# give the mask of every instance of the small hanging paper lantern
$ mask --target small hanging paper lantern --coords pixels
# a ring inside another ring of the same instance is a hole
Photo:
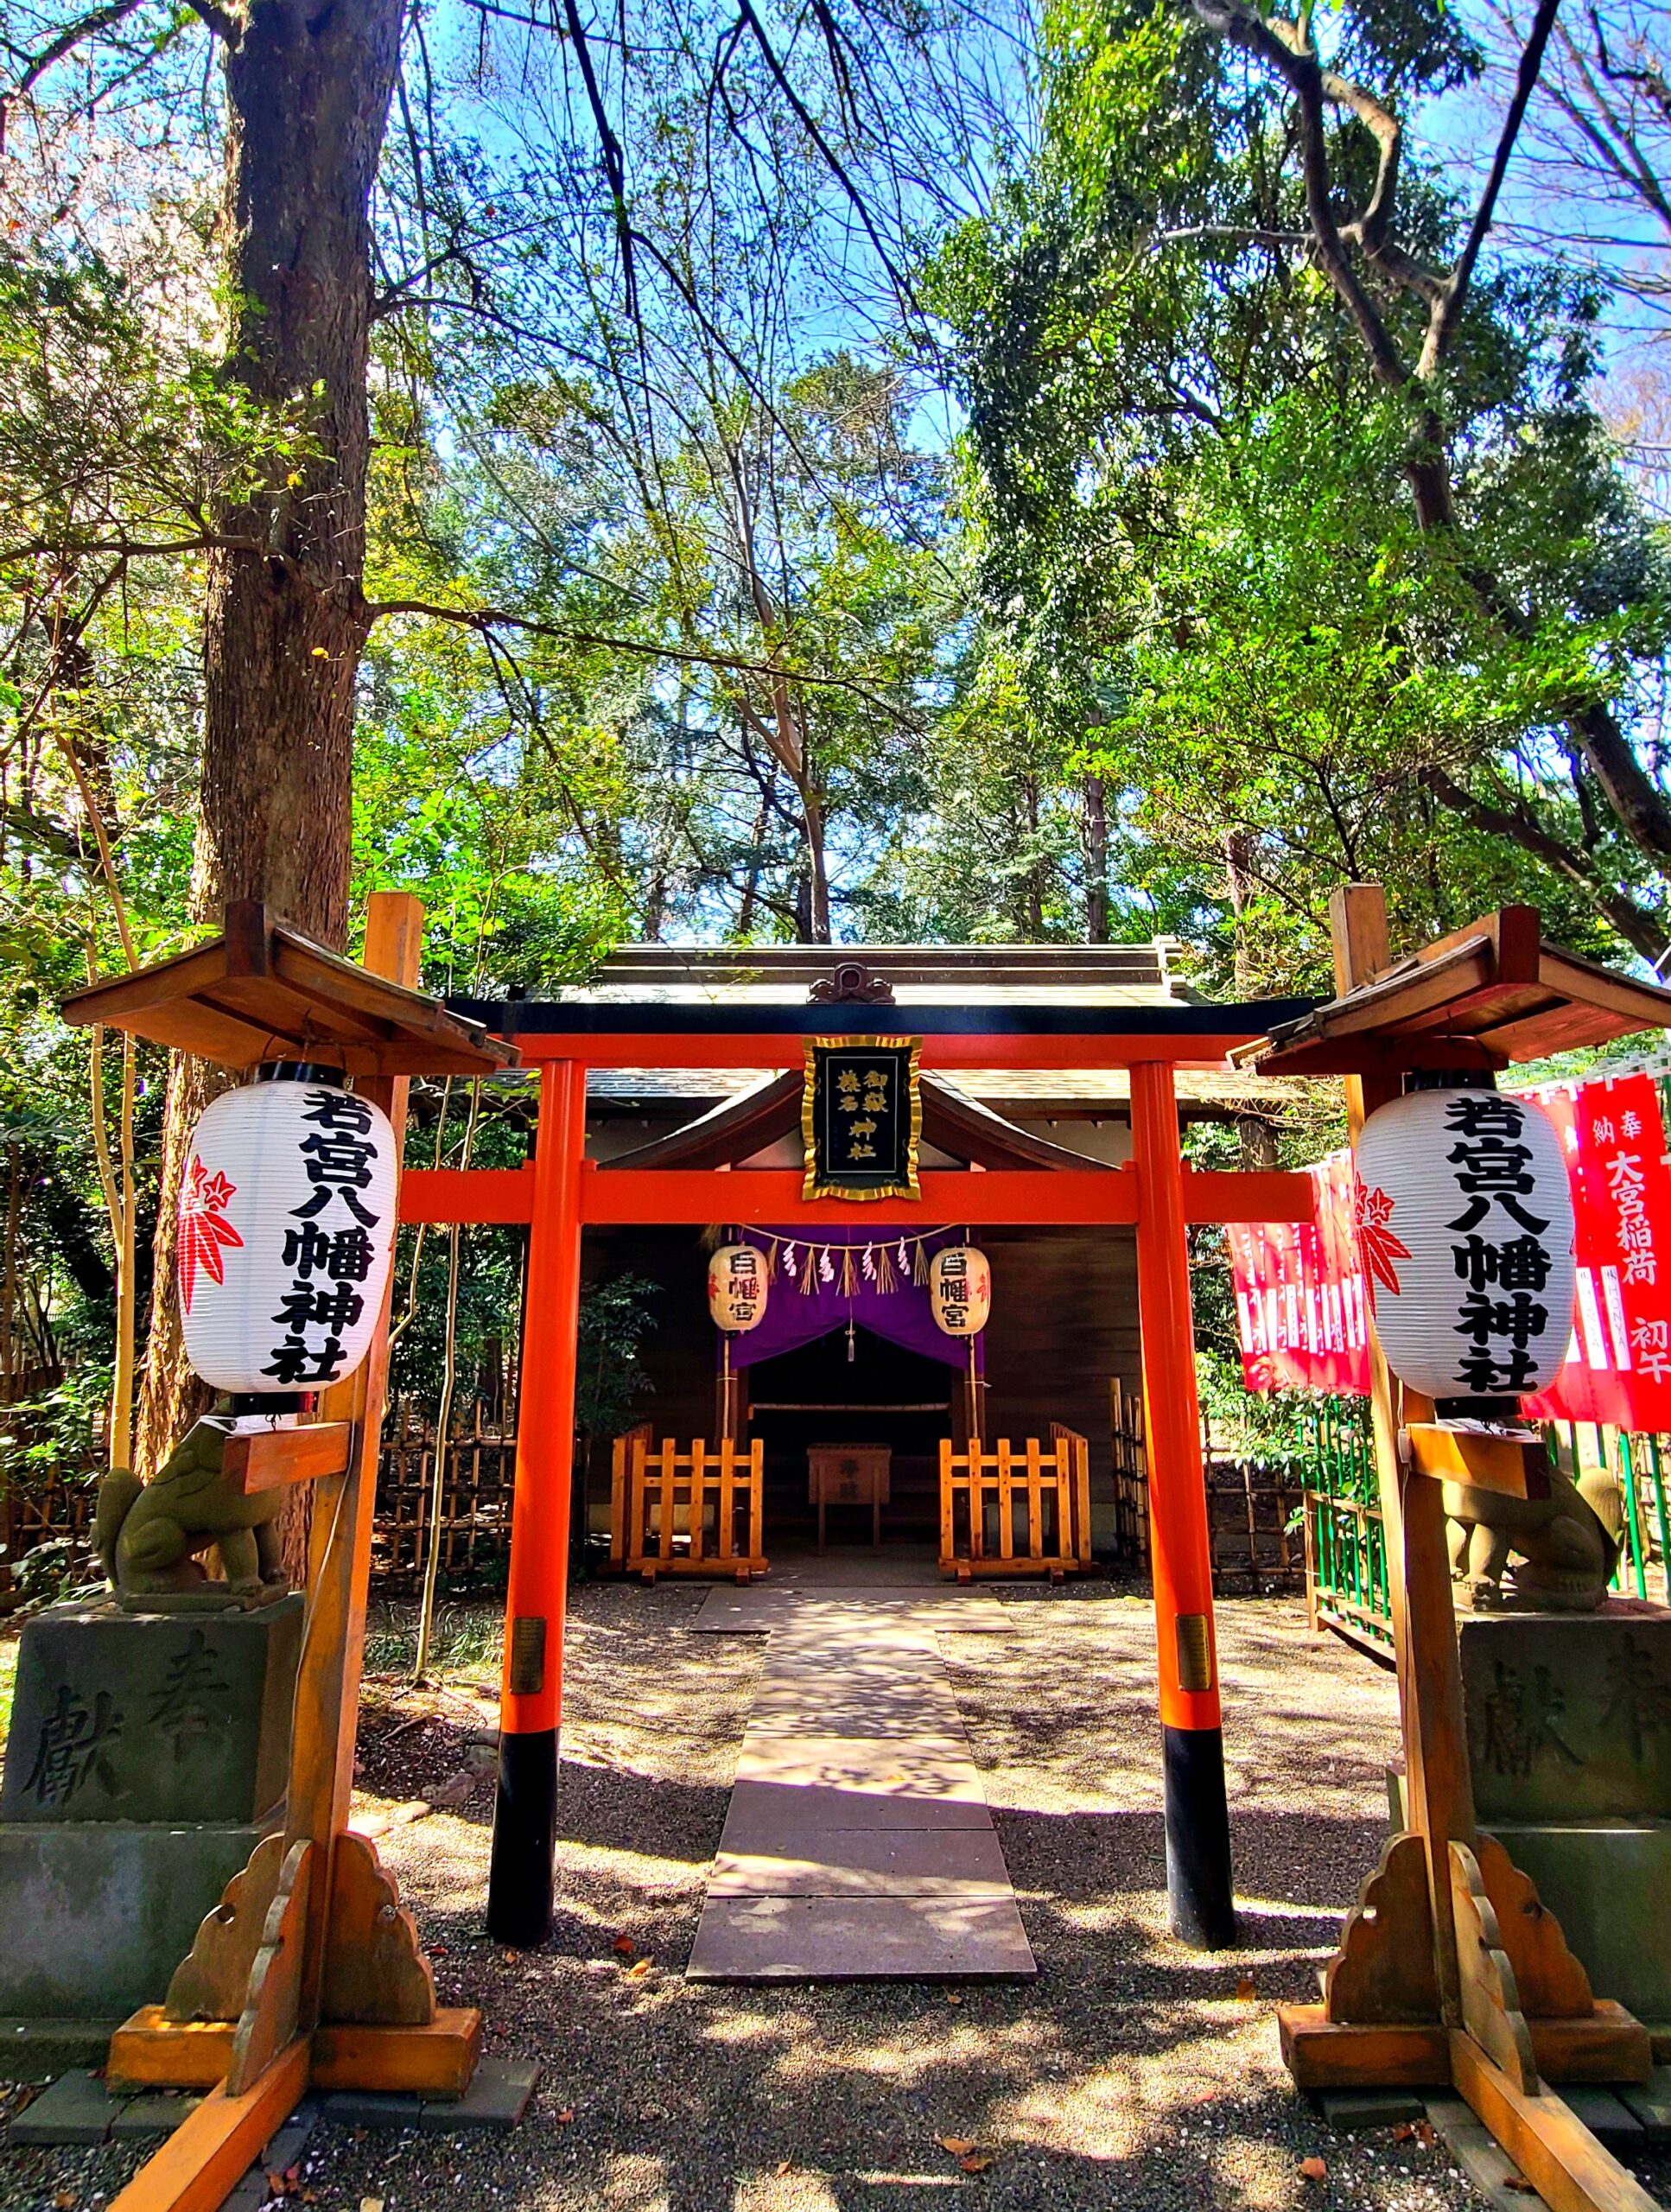
[[[189,1141],[180,1202],[177,1277],[187,1358],[197,1373],[219,1391],[264,1394],[316,1389],[353,1373],[369,1350],[386,1290],[396,1228],[397,1156],[394,1131],[378,1106],[343,1089],[335,1074],[281,1063],[210,1104]]]
[[[1549,1384],[1565,1360],[1571,1333],[1574,1281],[1574,1205],[1559,1133],[1536,1104],[1478,1088],[1415,1091],[1376,1110],[1364,1124],[1356,1154],[1355,1216],[1361,1262],[1370,1310],[1388,1365],[1407,1384],[1435,1398],[1520,1396]]]
[[[956,1337],[972,1336],[986,1326],[991,1307],[991,1272],[987,1255],[973,1246],[958,1245],[944,1248],[934,1255],[930,1269],[929,1292],[935,1322],[944,1333]]]
[[[764,1317],[768,1296],[767,1273],[763,1255],[751,1244],[732,1244],[718,1249],[710,1261],[708,1277],[708,1301],[715,1326],[728,1333],[742,1333],[753,1330]]]

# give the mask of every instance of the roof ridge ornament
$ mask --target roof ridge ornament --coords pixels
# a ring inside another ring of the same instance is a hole
[[[836,962],[829,976],[817,979],[810,987],[807,1002],[810,1005],[852,1004],[894,1005],[894,989],[886,977],[876,975],[861,961],[851,959]]]

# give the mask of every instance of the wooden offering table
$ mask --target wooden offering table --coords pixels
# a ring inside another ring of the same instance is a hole
[[[808,1447],[809,1500],[817,1510],[817,1552],[822,1556],[826,1549],[826,1515],[828,1504],[870,1506],[872,1517],[872,1548],[880,1548],[880,1508],[890,1502],[891,1446],[867,1444],[836,1446],[822,1445]]]

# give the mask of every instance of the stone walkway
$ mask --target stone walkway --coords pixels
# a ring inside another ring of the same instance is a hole
[[[688,1971],[691,1980],[721,1981],[1030,1977],[1037,1971],[945,1668],[934,1641],[933,1624],[1001,1633],[1012,1628],[996,1601],[950,1592],[824,1588],[815,1591],[714,1591],[696,1625],[704,1630],[772,1635]]]

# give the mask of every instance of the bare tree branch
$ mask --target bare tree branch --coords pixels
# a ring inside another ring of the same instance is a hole
[[[1429,327],[1417,374],[1426,381],[1436,371],[1462,315],[1478,255],[1490,229],[1496,203],[1530,99],[1541,77],[1545,53],[1559,9],[1560,0],[1541,0],[1520,57],[1515,92],[1506,113],[1490,170],[1460,254],[1447,281],[1445,298]]]

